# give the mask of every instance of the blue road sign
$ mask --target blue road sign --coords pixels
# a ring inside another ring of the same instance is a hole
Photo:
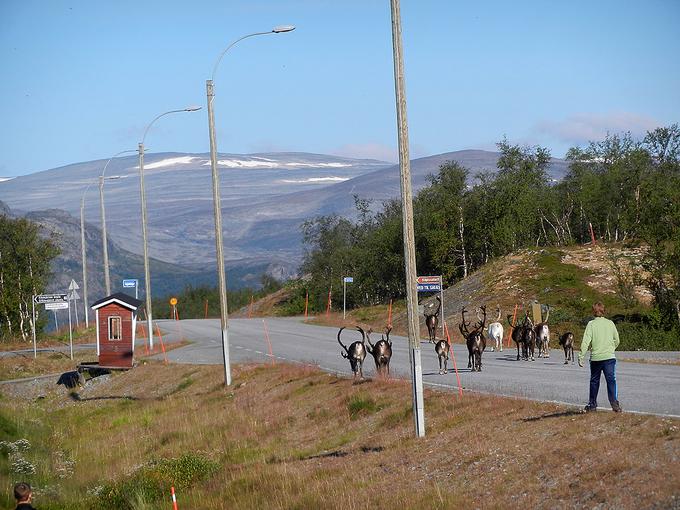
[[[442,288],[441,284],[437,283],[418,283],[417,286],[417,291],[420,292],[432,292],[437,291],[437,292],[442,290]]]
[[[123,288],[136,288],[138,283],[138,279],[124,279],[122,283]]]

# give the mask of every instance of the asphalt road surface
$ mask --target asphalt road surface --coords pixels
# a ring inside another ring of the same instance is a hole
[[[464,389],[493,394],[583,406],[588,400],[589,371],[587,363],[582,369],[576,363],[564,365],[564,352],[553,348],[549,358],[537,358],[534,362],[516,361],[516,347],[504,348],[502,352],[484,351],[481,372],[472,372],[467,367],[467,350],[465,346],[455,344],[454,351],[461,383]],[[337,328],[325,327],[305,324],[298,319],[285,318],[231,319],[229,325],[230,363],[281,361],[314,365],[333,373],[351,375],[349,362],[340,356],[341,348],[337,342]],[[680,366],[617,361],[617,379],[620,403],[625,411],[680,417]],[[192,344],[169,351],[167,355],[170,361],[182,363],[209,364],[222,364],[222,355],[219,320],[159,321],[166,343],[186,338]],[[420,344],[424,385],[457,390],[458,385],[453,368],[453,360],[449,360],[449,374],[438,375],[438,361],[432,344],[424,342]],[[391,365],[391,377],[410,379],[408,344],[406,337],[392,336],[393,354]],[[598,402],[601,409],[609,409],[604,378],[602,378]],[[375,363],[369,354],[364,363],[364,377],[375,377]],[[361,338],[357,330],[344,330],[342,339],[345,345]],[[371,341],[379,340],[380,334],[374,333]],[[629,357],[624,353],[616,353],[619,359]],[[268,354],[271,343],[272,355]]]

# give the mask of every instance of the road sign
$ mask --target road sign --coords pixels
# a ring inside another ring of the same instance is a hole
[[[70,284],[68,288],[69,291],[74,291],[80,288],[74,279],[72,279]]]
[[[34,302],[40,304],[49,303],[62,302],[66,302],[67,294],[47,294],[43,295],[34,295]]]
[[[50,310],[65,309],[69,307],[68,302],[47,302],[49,303],[45,303],[45,308],[46,310]]]
[[[353,277],[344,277],[343,281],[346,283],[353,283]]]
[[[136,288],[138,283],[138,279],[124,279],[122,282],[123,288]]]
[[[67,299],[70,300],[76,300],[80,299],[80,296],[75,289],[71,290],[70,290],[67,296]]]
[[[417,276],[417,292],[433,292],[442,290],[442,283],[441,276]]]
[[[170,300],[170,305],[174,306],[176,305],[178,301],[177,298],[173,297]]]

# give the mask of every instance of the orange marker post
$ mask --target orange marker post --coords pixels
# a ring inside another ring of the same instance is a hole
[[[392,299],[390,299],[388,310],[388,327],[391,327],[392,325]]]
[[[326,317],[328,318],[330,313],[331,303],[331,289],[329,289],[327,305],[326,313]]]
[[[251,297],[248,313],[248,318],[250,318],[252,317],[254,298],[252,294]]]
[[[176,498],[175,489],[173,485],[171,488],[171,493],[173,505],[173,510],[178,510],[178,508]]]
[[[272,349],[272,344],[271,344],[265,319],[263,319],[264,330],[265,334],[265,338],[268,345],[269,353],[270,358],[273,366],[275,363],[275,361]]]
[[[164,357],[164,364],[168,365],[167,364],[168,362],[167,356],[162,337],[158,324],[156,324],[157,337],[158,336],[160,341],[161,347]]]
[[[308,292],[306,292],[305,304],[304,315],[304,319],[306,323],[308,316]]]
[[[449,333],[448,328],[446,321],[444,321],[444,325],[448,343],[449,343],[449,350],[454,366],[454,371],[456,376],[458,387],[459,393],[460,398],[463,396],[463,392],[458,371],[453,348]]]
[[[208,317],[208,301],[206,298],[205,303],[205,319],[209,318]]]

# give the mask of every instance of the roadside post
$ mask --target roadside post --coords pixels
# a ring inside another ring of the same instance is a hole
[[[442,321],[441,319],[442,327],[442,336],[446,337],[444,321],[445,316],[444,311],[443,281],[443,280],[441,276],[421,276],[417,277],[417,292],[428,292],[439,291],[440,295],[441,308],[440,310]]]
[[[33,295],[32,309],[33,313],[32,318],[33,328],[34,358],[37,358],[36,322],[35,309],[35,304],[44,304],[46,310],[54,310],[58,309],[69,308],[69,320],[70,318],[70,309],[69,304],[67,301],[67,294],[46,294],[42,295]],[[72,352],[72,345],[71,348],[71,359],[73,359]]]
[[[346,284],[349,283],[353,283],[353,277],[351,277],[347,276],[343,278],[343,321],[346,317]]]
[[[172,297],[169,302],[172,307],[172,319],[176,321],[177,319],[177,315],[176,306],[178,301],[176,297]]]

